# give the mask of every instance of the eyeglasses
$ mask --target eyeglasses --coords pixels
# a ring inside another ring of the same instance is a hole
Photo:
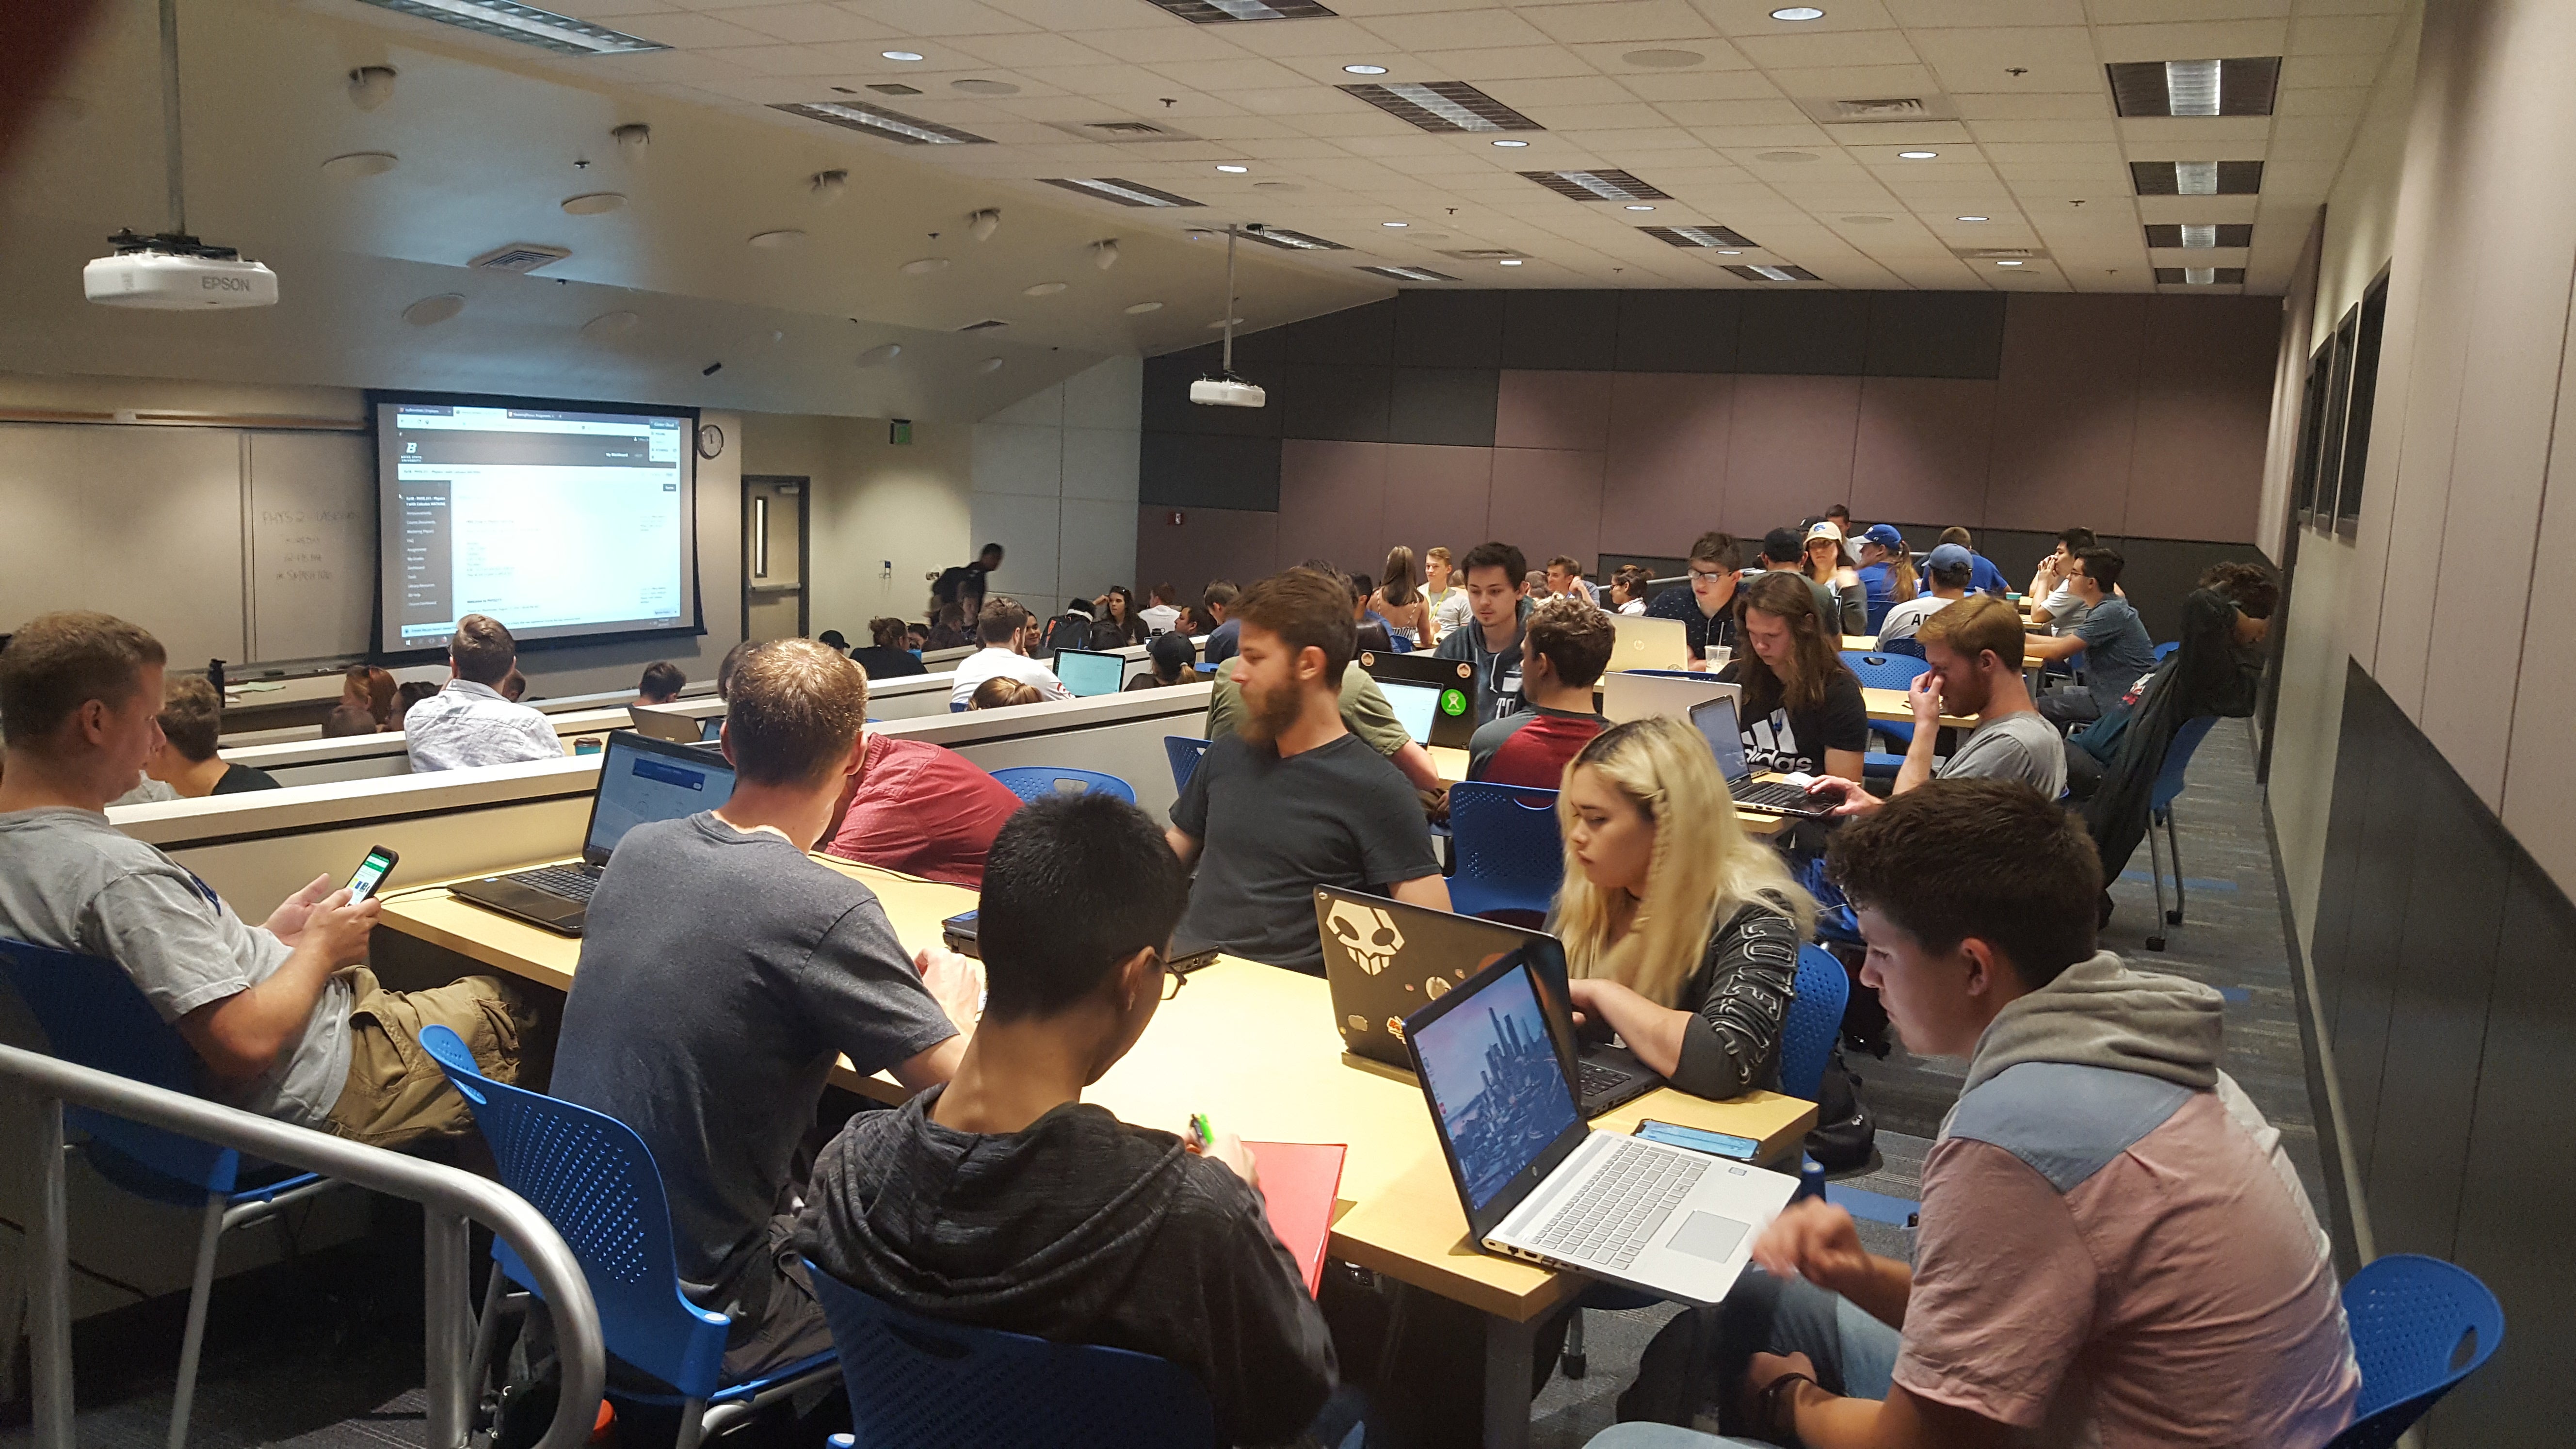
[[[1157,962],[1164,970],[1163,986],[1160,995],[1160,1000],[1167,1003],[1177,998],[1189,978],[1187,975],[1167,968],[1157,952]]]
[[[1695,587],[1703,585],[1713,585],[1723,581],[1730,575],[1727,570],[1703,570],[1694,568],[1689,570],[1692,585]]]

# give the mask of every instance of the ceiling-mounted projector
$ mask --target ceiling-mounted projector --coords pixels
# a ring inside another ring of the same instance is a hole
[[[233,249],[202,245],[196,237],[174,234],[143,238],[128,230],[110,237],[116,253],[88,262],[83,272],[86,299],[104,305],[161,310],[192,310],[270,306],[278,302],[277,277],[265,264],[241,259]]]
[[[1192,404],[1258,408],[1266,405],[1266,391],[1258,386],[1230,376],[1202,378],[1191,383],[1189,398]]]

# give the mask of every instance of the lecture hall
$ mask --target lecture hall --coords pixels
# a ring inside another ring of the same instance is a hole
[[[502,1449],[1868,1449],[2560,1446],[2576,1435],[2576,1241],[2554,1229],[2576,1188],[2576,771],[2546,737],[2576,710],[2576,640],[2543,605],[2539,561],[2576,552],[2554,453],[2576,294],[2576,6],[2551,0],[41,0],[0,10],[0,1446]]]

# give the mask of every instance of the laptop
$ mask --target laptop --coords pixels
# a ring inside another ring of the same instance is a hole
[[[1711,698],[1691,708],[1689,718],[1707,742],[1737,805],[1778,815],[1811,818],[1829,815],[1833,806],[1818,804],[1802,786],[1783,781],[1754,782],[1745,751],[1734,697]]]
[[[1165,969],[1175,975],[1184,976],[1214,961],[1224,948],[1219,945],[1176,932],[1164,958]],[[968,910],[941,921],[944,943],[949,949],[967,957],[981,960],[978,929],[980,910]]]
[[[1406,1040],[1475,1243],[1492,1252],[1602,1277],[1696,1305],[1720,1303],[1738,1280],[1759,1230],[1791,1199],[1798,1182],[1789,1176],[1699,1152],[1586,1127],[1548,1033],[1537,969],[1526,960],[1505,958],[1425,1007],[1407,1021]]]
[[[1075,649],[1063,649],[1056,652],[1053,665],[1056,675],[1074,697],[1086,697],[1119,693],[1123,688],[1129,661],[1121,654]]]
[[[1367,650],[1357,655],[1357,662],[1374,679],[1416,741],[1426,747],[1468,748],[1477,723],[1475,670],[1471,662],[1439,659],[1426,652],[1395,653]],[[1421,687],[1399,700],[1396,686],[1409,684]],[[1428,733],[1413,728],[1418,721],[1428,719]]]
[[[1662,715],[1685,720],[1693,706],[1716,696],[1734,697],[1741,692],[1737,685],[1719,682],[1711,673],[1681,677],[1631,672],[1606,673],[1600,680],[1600,712],[1614,724]]]
[[[657,740],[630,730],[611,733],[601,759],[599,779],[580,863],[485,877],[451,887],[457,897],[559,934],[579,937],[584,929],[588,901],[615,847],[631,828],[647,822],[680,819],[722,806],[729,798],[735,774],[723,758],[696,745]]]
[[[1641,669],[1686,669],[1692,663],[1687,627],[1683,621],[1640,616],[1613,615],[1614,650],[1605,673]]]
[[[630,721],[634,730],[654,739],[675,743],[697,743],[703,739],[702,722],[699,718],[663,707],[629,704]]]
[[[1319,932],[1325,945],[1326,975],[1337,1022],[1349,1053],[1401,1069],[1412,1069],[1403,1044],[1403,1020],[1498,960],[1523,952],[1535,965],[1542,984],[1549,1031],[1579,1083],[1584,1116],[1598,1116],[1663,1084],[1663,1079],[1620,1044],[1584,1040],[1573,1025],[1561,942],[1549,935],[1360,893],[1320,887],[1315,893]]]

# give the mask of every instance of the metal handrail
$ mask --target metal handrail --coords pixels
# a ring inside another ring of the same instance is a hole
[[[0,1080],[26,1088],[39,1104],[38,1199],[31,1228],[33,1440],[40,1449],[73,1449],[64,1103],[74,1103],[424,1205],[425,1342],[428,1440],[433,1449],[463,1449],[470,1428],[473,1319],[469,1298],[468,1218],[482,1222],[511,1245],[533,1275],[552,1318],[563,1375],[561,1399],[538,1449],[574,1449],[592,1434],[604,1384],[604,1345],[596,1307],[582,1269],[560,1236],[531,1204],[494,1182],[465,1171],[307,1129],[19,1048],[0,1046]]]

